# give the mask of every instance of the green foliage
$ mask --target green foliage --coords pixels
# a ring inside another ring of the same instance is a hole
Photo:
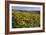
[[[35,27],[39,27],[40,25],[40,15],[35,13],[30,12],[32,13],[27,12],[15,11],[13,11],[12,14],[12,27],[15,28],[24,28]]]

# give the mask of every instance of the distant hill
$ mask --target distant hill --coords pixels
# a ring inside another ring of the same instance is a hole
[[[27,12],[32,12],[40,14],[40,11],[34,11],[22,10],[13,10],[12,8],[12,11],[16,11]]]

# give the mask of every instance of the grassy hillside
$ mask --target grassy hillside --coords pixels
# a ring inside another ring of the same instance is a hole
[[[35,27],[39,27],[40,25],[40,14],[39,14],[32,12],[27,12],[17,11],[13,11],[12,14],[12,24],[13,28],[24,28]]]

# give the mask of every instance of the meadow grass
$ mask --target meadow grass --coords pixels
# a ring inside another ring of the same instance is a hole
[[[12,27],[15,28],[26,28],[35,27],[39,27],[40,25],[40,14],[32,12],[27,12],[23,11],[25,12],[19,11],[12,11]]]

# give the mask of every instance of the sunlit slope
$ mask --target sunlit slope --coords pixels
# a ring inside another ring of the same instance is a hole
[[[40,25],[40,15],[36,13],[32,12],[25,12],[17,11],[13,11],[12,13],[12,17],[13,21],[12,19],[13,24],[12,22],[13,26],[14,27],[18,28],[22,28],[33,27],[39,27]]]

